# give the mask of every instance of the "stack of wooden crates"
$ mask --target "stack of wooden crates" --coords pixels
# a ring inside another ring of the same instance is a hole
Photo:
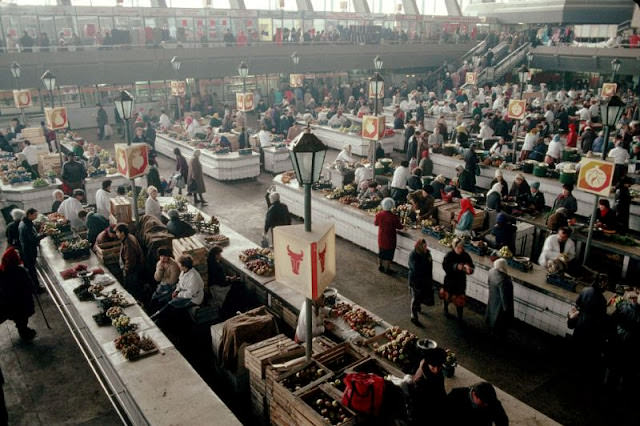
[[[55,172],[56,176],[61,176],[61,168],[60,155],[58,154],[40,153],[38,156],[38,172],[40,176],[46,178],[47,174],[51,171]]]
[[[111,224],[123,223],[130,224],[133,220],[132,208],[130,198],[122,196],[111,198],[110,203],[110,215],[109,220]]]
[[[107,242],[100,244],[95,244],[94,249],[96,256],[105,266],[114,265],[118,265],[119,261],[121,246],[121,241],[114,241],[112,242]]]
[[[46,138],[44,133],[44,129],[41,127],[30,127],[24,128],[21,132],[22,136],[25,140],[29,140],[32,145],[39,145],[46,144]]]
[[[302,364],[304,360],[305,348],[282,334],[276,336],[246,347],[245,352],[245,366],[249,372],[250,382],[251,404],[253,414],[265,421],[269,418],[269,405],[274,382],[291,369],[286,366]]]
[[[208,266],[207,262],[208,252],[207,248],[202,241],[200,241],[197,237],[189,237],[178,239],[174,239],[172,242],[173,256],[176,262],[181,255],[188,255],[192,257],[193,261],[193,267],[199,272],[206,287],[208,282]]]
[[[446,203],[437,207],[438,217],[438,224],[444,227],[448,230],[451,230],[452,224],[451,226],[451,221],[454,217],[454,213],[459,207],[459,203]]]

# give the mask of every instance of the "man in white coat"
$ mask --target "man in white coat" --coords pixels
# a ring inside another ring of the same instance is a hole
[[[81,200],[83,200],[85,195],[84,191],[80,189],[73,190],[73,196],[66,199],[61,203],[57,211],[59,213],[63,214],[68,221],[69,219],[71,227],[76,228],[82,228],[85,226],[83,221],[79,219],[78,214],[83,208]]]
[[[102,182],[102,188],[97,190],[95,198],[96,200],[96,212],[106,218],[109,218],[110,212],[110,201],[112,197],[111,189],[112,181],[110,180],[106,180]]]
[[[557,234],[553,234],[546,238],[541,254],[538,261],[539,265],[546,267],[547,262],[557,259],[561,254],[567,257],[567,263],[571,261],[575,258],[575,243],[570,238],[571,230],[565,227],[561,227]]]

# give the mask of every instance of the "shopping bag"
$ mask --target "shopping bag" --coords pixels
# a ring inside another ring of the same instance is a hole
[[[342,399],[342,403],[349,408],[360,413],[372,415],[378,415],[382,406],[385,382],[383,378],[377,375],[369,373],[350,373],[345,376],[344,381],[346,387]]]
[[[109,124],[105,124],[104,127],[104,135],[105,137],[109,137],[113,136],[113,131],[112,127]]]

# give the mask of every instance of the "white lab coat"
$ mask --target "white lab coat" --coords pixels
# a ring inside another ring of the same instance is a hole
[[[410,175],[409,167],[398,166],[394,172],[391,184],[391,188],[404,189],[407,187],[407,182]]]
[[[168,128],[171,126],[171,122],[167,114],[164,113],[160,115],[159,120],[159,124],[161,127]]]
[[[109,218],[110,212],[110,200],[112,196],[111,193],[103,189],[96,190],[96,212],[106,218]]]
[[[534,148],[538,140],[539,136],[537,133],[535,134],[528,132],[525,136],[523,145],[522,150],[527,151],[533,151]]]
[[[610,151],[609,150],[608,157],[609,157],[614,159],[614,163],[617,165],[623,165],[629,160],[630,156],[629,152],[622,147],[621,146],[617,146]]]
[[[347,163],[351,163],[355,162],[355,159],[344,149],[342,150],[341,150],[336,159],[336,161],[342,161]]]
[[[490,149],[490,154],[495,155],[505,156],[506,155],[511,151],[511,149],[506,143],[501,145],[500,144],[499,142],[495,142],[491,148]]]
[[[549,144],[546,155],[550,156],[556,160],[560,160],[562,156],[563,146],[561,141],[551,141]]]
[[[542,251],[538,261],[539,264],[544,267],[549,260],[555,260],[559,255],[563,253],[567,256],[569,261],[573,260],[575,257],[575,243],[570,239],[567,240],[565,245],[564,252],[560,252],[560,244],[558,240],[558,234],[555,234],[548,236],[544,243]]]
[[[38,164],[38,154],[39,152],[36,147],[32,145],[28,145],[28,146],[23,147],[22,154],[24,154],[29,165],[33,166],[37,166]]]
[[[320,307],[316,316],[316,310],[312,308],[312,334],[314,338],[324,333],[324,318],[328,316],[330,309],[325,307]],[[301,306],[295,334],[298,341],[302,342],[306,341],[306,300]]]
[[[62,202],[58,208],[57,212],[63,214],[70,222],[71,227],[76,228],[81,228],[85,226],[83,221],[78,218],[78,214],[83,208],[82,204],[78,199],[73,197],[69,197]]]
[[[158,201],[150,197],[148,197],[145,203],[145,214],[154,216],[160,220],[162,219],[162,209]]]
[[[260,147],[264,148],[272,146],[271,134],[269,131],[265,130],[260,130],[258,133],[258,138],[260,143]]]
[[[179,279],[176,290],[178,292],[177,297],[189,299],[196,305],[200,305],[204,298],[204,283],[199,273],[195,268],[191,268],[189,271],[180,273]]]

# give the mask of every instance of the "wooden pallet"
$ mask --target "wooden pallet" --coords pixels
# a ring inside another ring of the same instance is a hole
[[[27,127],[23,129],[22,129],[21,133],[24,139],[28,139],[31,140],[31,138],[40,137],[44,137],[44,129],[41,127]]]
[[[475,230],[482,229],[484,225],[485,217],[485,211],[476,209],[472,224],[472,229]],[[457,218],[459,214],[460,210],[461,209],[458,209],[454,211],[454,217]]]
[[[459,209],[459,203],[448,203],[442,205],[438,207],[437,211],[438,223],[439,224],[445,227],[451,227],[451,220],[453,219],[455,210]]]
[[[313,338],[312,343],[312,353],[314,357],[317,356],[334,347],[338,344],[326,336],[322,335]]]
[[[175,259],[182,255],[188,255],[192,257],[195,265],[200,265],[205,264],[206,266],[208,251],[204,243],[197,238],[192,236],[193,237],[189,237],[178,239],[174,239],[172,242],[173,253]]]
[[[286,409],[291,409],[292,406],[299,403],[299,399],[296,398],[301,394],[313,388],[332,377],[332,375],[326,367],[312,359],[311,361],[295,368],[291,371],[283,375],[278,381],[274,382],[271,389],[270,402],[272,404],[277,404]],[[314,365],[318,368],[320,368],[326,373],[311,381],[304,386],[296,390],[290,390],[282,383],[286,380],[311,365]]]
[[[122,196],[118,196],[110,199],[110,218],[112,215],[117,223],[132,223],[133,219],[132,208],[130,198]]]

